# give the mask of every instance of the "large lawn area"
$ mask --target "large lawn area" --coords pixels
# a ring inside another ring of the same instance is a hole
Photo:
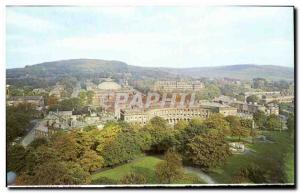
[[[151,156],[144,156],[129,163],[101,172],[92,175],[92,181],[96,181],[97,179],[102,178],[104,177],[114,181],[118,181],[118,180],[122,179],[123,176],[131,172],[135,172],[147,176],[147,180],[149,180],[149,182],[155,182],[155,169],[154,171],[155,166],[161,159]]]
[[[216,168],[210,169],[208,173],[218,184],[226,184],[235,183],[235,178],[242,168],[246,168],[253,164],[259,165],[270,176],[267,176],[269,182],[279,182],[278,179],[285,183],[293,183],[294,177],[294,161],[293,144],[287,132],[270,131],[266,132],[261,133],[266,136],[269,142],[264,142],[246,143],[250,140],[244,140],[246,147],[251,150],[246,154],[234,154],[226,160],[224,164]],[[131,172],[140,174],[146,177],[148,184],[159,184],[155,175],[155,165],[162,160],[158,157],[152,156],[143,156],[129,163],[110,169],[93,174],[92,177],[93,184],[103,184],[101,179],[105,178],[111,184],[115,184],[127,174]],[[183,178],[172,183],[181,184],[198,184],[205,183],[200,179],[199,179],[195,173],[185,173]]]
[[[266,132],[262,132],[266,137],[272,141],[271,143],[257,142],[253,144],[249,143],[245,145],[252,151],[248,154],[233,154],[221,167],[211,169],[209,173],[218,183],[234,183],[234,177],[238,174],[241,169],[246,167],[254,163],[259,164],[261,168],[263,168],[269,171],[277,171],[283,170],[284,181],[293,183],[294,171],[294,165],[293,146],[287,132],[271,131]],[[270,181],[276,181],[275,176],[270,176]]]
[[[92,175],[92,183],[95,184],[100,184],[99,181],[100,180],[104,178],[108,179],[111,183],[115,182],[116,184],[125,175],[131,172],[141,174],[145,176],[148,184],[156,184],[158,183],[157,179],[155,175],[155,167],[157,163],[161,161],[161,159],[157,157],[151,156],[146,156],[139,158],[129,163],[116,167],[112,169],[106,170]],[[191,173],[185,173],[185,174],[182,179],[178,180],[173,183],[184,184],[203,183],[195,174]]]

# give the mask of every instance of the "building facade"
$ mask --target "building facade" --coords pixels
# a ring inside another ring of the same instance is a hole
[[[261,102],[264,104],[271,103],[269,102],[277,101],[279,103],[289,103],[294,102],[294,96],[283,96],[279,95],[275,96],[269,96],[263,95],[265,96],[262,96]]]
[[[200,81],[157,81],[154,83],[153,90],[156,91],[164,91],[168,92],[175,91],[197,91],[202,89],[203,87],[204,89],[204,84]]]
[[[145,124],[153,118],[157,116],[161,117],[166,120],[169,124],[175,124],[180,120],[190,120],[194,118],[200,118],[204,119],[208,118],[211,112],[211,109],[207,108],[156,108],[158,109],[141,110],[133,109],[129,109],[121,110],[121,120],[123,120],[127,122],[133,122],[138,123],[143,125]]]
[[[7,99],[7,105],[10,106],[17,106],[21,104],[29,104],[35,107],[44,107],[44,100],[42,96],[12,96]]]
[[[181,108],[177,107],[171,108],[165,108],[141,109],[125,109],[120,111],[120,119],[125,121],[128,122],[135,122],[143,125],[150,121],[153,117],[158,116],[164,119],[170,124],[174,125],[175,124],[180,120],[184,120],[188,121],[194,118],[206,119],[213,113],[220,113],[224,115],[224,116],[233,115],[237,115],[237,109],[233,107],[225,106],[209,106],[201,105],[203,106],[191,107],[187,107]]]

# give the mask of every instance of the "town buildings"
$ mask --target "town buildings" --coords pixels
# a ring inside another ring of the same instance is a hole
[[[129,86],[127,80],[123,81],[123,84],[119,84],[110,78],[105,78],[97,85],[90,81],[85,81],[86,91],[93,91],[94,95],[91,104],[88,104],[88,108],[93,108],[102,107],[102,112],[94,113],[90,112],[86,114],[75,114],[71,111],[52,111],[44,118],[34,130],[36,136],[48,136],[60,130],[67,131],[73,129],[81,129],[87,126],[94,125],[101,129],[107,121],[116,120],[122,120],[128,122],[134,122],[144,125],[154,117],[159,116],[166,120],[169,124],[174,125],[180,120],[190,120],[194,118],[206,119],[214,113],[219,113],[225,116],[233,115],[238,116],[243,119],[253,119],[253,114],[259,111],[264,111],[267,115],[274,114],[279,115],[279,108],[277,104],[271,102],[275,99],[280,102],[289,101],[293,101],[293,97],[280,95],[282,94],[276,91],[272,92],[246,92],[244,96],[258,95],[260,99],[260,103],[248,103],[245,101],[237,101],[234,97],[226,96],[221,96],[210,101],[204,100],[200,101],[196,101],[194,106],[167,106],[173,102],[169,95],[167,98],[165,106],[159,106],[163,97],[156,103],[148,107],[144,106],[138,108],[130,103],[132,99],[137,93],[141,94],[143,104],[146,100],[147,96]],[[168,92],[173,91],[182,91],[182,93],[189,93],[203,89],[203,83],[199,81],[157,81],[154,85],[154,90],[164,91]],[[30,103],[39,106],[44,106],[43,97],[37,96],[32,97],[10,97],[7,101],[7,105],[16,105],[20,103]],[[128,96],[125,106],[115,107],[116,97],[119,94],[127,94]],[[48,93],[59,97],[63,91],[64,87],[58,84]],[[179,101],[175,100],[176,104],[178,105]],[[104,108],[104,104],[110,108]],[[231,81],[231,79],[226,79],[226,81]],[[77,88],[77,91],[82,90]]]
[[[242,115],[245,117],[246,114],[251,115],[259,111],[265,112],[268,115],[273,114],[278,115],[279,113],[279,107],[278,105],[273,103],[265,104],[261,104],[254,102],[255,103],[249,102],[249,103],[241,101],[238,101],[234,98],[227,96],[221,96],[214,99],[214,101],[218,103],[224,104],[237,108],[237,110],[238,114]]]
[[[138,123],[144,125],[154,117],[157,116],[161,117],[166,120],[169,124],[175,124],[180,120],[190,120],[193,118],[200,118],[204,119],[208,118],[211,113],[211,109],[202,107],[200,108],[163,108],[147,109],[149,110],[143,109],[127,109],[121,110],[121,120],[123,120],[127,122],[133,122]]]
[[[10,106],[17,106],[21,104],[28,104],[34,107],[41,108],[45,107],[44,106],[44,100],[42,96],[12,96],[7,99],[7,105]]]
[[[176,91],[198,91],[204,88],[204,84],[200,81],[196,80],[197,81],[187,81],[181,80],[179,81],[175,80],[173,81],[169,80],[167,81],[157,81],[154,83],[153,90],[156,91],[163,91],[167,92]]]
[[[104,81],[97,85],[90,81],[86,81],[86,87],[87,91],[93,91],[94,93],[91,106],[102,106],[104,102],[108,105],[106,106],[114,107],[115,98],[118,93],[126,94],[126,93],[130,96],[137,92],[136,90],[132,88],[127,85],[122,86],[115,82],[110,78],[108,78],[104,80]],[[115,109],[106,109],[112,111]]]
[[[34,130],[36,137],[52,135],[58,131],[68,131],[72,129],[81,129],[87,126],[93,125],[99,127],[97,128],[102,128],[105,122],[104,118],[106,121],[114,119],[110,116],[102,116],[104,115],[98,116],[99,115],[93,113],[89,114],[79,115],[73,114],[73,111],[50,111],[46,117],[41,121],[39,123],[34,129]],[[103,117],[104,119],[101,118]]]
[[[131,109],[129,108],[121,110],[120,119],[129,122],[135,122],[141,124],[145,124],[154,117],[157,116],[161,117],[167,121],[170,124],[174,125],[180,120],[184,120],[188,121],[194,118],[206,119],[213,113],[219,113],[225,116],[232,115],[237,115],[237,109],[226,105],[222,105],[217,103],[210,103],[206,102],[208,103],[203,103],[198,105],[194,107],[170,107],[160,108],[138,109]]]
[[[261,102],[265,104],[272,102],[283,103],[290,103],[294,101],[294,96],[291,95],[287,96],[280,95],[270,96],[265,95],[263,96],[262,97]]]

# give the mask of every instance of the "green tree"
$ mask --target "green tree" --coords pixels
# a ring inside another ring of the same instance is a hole
[[[237,95],[234,97],[239,101],[245,101],[245,95],[241,94]]]
[[[231,153],[229,149],[229,146],[225,140],[223,135],[217,132],[209,132],[207,133],[198,135],[193,138],[187,145],[187,157],[191,162],[191,163],[204,169],[205,169],[219,165],[227,159]]]
[[[262,111],[258,110],[260,111],[258,111],[253,114],[253,118],[255,122],[255,124],[259,127],[257,128],[263,129],[267,118],[266,114]]]
[[[241,125],[244,129],[251,130],[252,126],[252,119],[240,119]]]
[[[48,143],[48,139],[44,137],[40,137],[35,139],[28,145],[31,147],[36,149],[38,147],[42,145],[47,145]]]
[[[162,183],[170,184],[171,183],[175,180],[181,178],[183,174],[182,161],[180,156],[178,153],[168,150],[170,151],[167,151],[164,157],[164,160],[160,162],[156,165],[155,172],[159,182]]]
[[[267,183],[267,180],[265,176],[266,175],[266,171],[265,171],[261,168],[255,164],[251,164],[246,167],[241,169],[238,174],[237,176],[240,180],[238,182],[244,182],[240,179],[244,179],[244,181],[245,183],[245,181],[249,183],[249,181],[253,183]]]
[[[180,120],[174,125],[174,129],[180,131],[185,129],[189,126],[189,122],[184,120]]]
[[[120,181],[121,184],[146,184],[146,182],[147,182],[145,177],[144,176],[140,174],[134,173],[130,172],[132,173],[127,174],[124,176],[123,177]]]
[[[205,88],[201,89],[203,90],[197,92],[196,95],[196,100],[211,100],[216,97],[221,95],[221,91],[219,87],[217,85],[213,84],[209,84],[205,86]]]
[[[144,128],[144,129],[150,133],[152,142],[152,150],[156,152],[161,152],[167,150],[168,148],[173,146],[175,142],[174,131],[173,129],[168,126],[166,120],[163,119],[163,118],[156,116],[157,117],[152,118],[149,123],[148,122]]]
[[[95,95],[96,94],[92,91],[88,91],[86,92],[87,100],[87,104],[90,105],[92,104],[93,98]]]
[[[294,115],[293,114],[289,114],[289,116],[287,122],[288,131],[291,137],[293,138],[294,136],[295,125],[293,124],[295,123],[294,119]]]
[[[118,181],[110,178],[105,177],[101,177],[99,178],[98,178],[94,180],[92,180],[91,184],[100,185],[98,184],[102,185],[104,184],[107,185],[111,185],[118,184]]]
[[[198,128],[202,128],[203,126],[203,120],[199,118],[194,118],[190,120],[189,123],[190,127]]]
[[[90,150],[89,151],[85,151],[85,152],[81,158],[80,159],[80,164],[85,171],[92,172],[96,170],[94,169],[101,168],[104,164],[104,160],[101,156],[97,155],[98,154],[94,151]]]
[[[105,165],[111,166],[131,160],[141,155],[142,154],[141,149],[133,137],[132,137],[130,132],[122,132],[118,134],[114,140],[106,142],[102,147],[101,151],[99,152],[102,157],[103,157],[105,161]]]
[[[55,162],[59,161],[60,159],[60,157],[56,150],[50,147],[45,145],[41,145],[35,149],[31,147],[28,148],[26,157],[25,158],[25,166],[24,171],[26,171],[26,173],[31,175],[34,171],[37,166],[42,164],[48,161]]]
[[[60,110],[67,111],[75,110],[79,110],[84,107],[82,106],[84,105],[80,99],[75,97],[76,98],[65,99],[59,102],[58,106]]]
[[[253,120],[249,119],[241,119],[240,122],[241,120],[241,125],[243,130],[244,130],[246,135],[248,135],[252,137],[252,143],[254,143],[254,138],[257,134],[256,129],[251,127],[253,127],[252,123],[253,125]]]
[[[248,136],[249,132],[244,128],[242,127],[240,118],[236,116],[227,116],[226,119],[229,123],[232,137],[233,136],[235,136],[239,137],[239,142],[241,139],[241,137],[245,137]]]
[[[50,96],[49,96],[47,100],[47,105],[50,107],[48,108],[53,108],[57,107],[58,103],[58,98],[56,96],[52,95]]]
[[[20,137],[24,134],[26,128],[28,128],[30,124],[30,120],[32,119],[35,114],[36,111],[30,106],[26,105],[20,105],[16,107],[7,107],[6,110],[6,136],[8,141],[11,142],[15,139],[15,138]]]
[[[97,129],[97,126],[95,125],[90,125],[86,126],[82,129],[85,131],[89,131]]]
[[[209,130],[215,129],[216,130],[224,135],[230,135],[230,132],[229,123],[228,123],[223,115],[219,113],[213,113],[209,118],[204,121],[204,124],[207,128]]]
[[[91,131],[95,136],[98,142],[97,148],[96,149],[99,153],[105,160],[105,164],[110,166],[128,161],[133,159],[141,155],[142,151],[149,150],[152,143],[152,139],[151,135],[148,130],[140,128],[135,128],[135,126],[121,122],[111,122],[106,125],[103,130],[99,131]]]
[[[25,148],[21,145],[12,145],[14,146],[9,146],[7,150],[7,167],[8,171],[13,171],[18,173],[19,172],[25,167],[26,163],[21,160],[24,160],[26,156],[26,152]]]
[[[67,161],[75,161],[79,156],[79,148],[75,138],[74,135],[69,134],[65,133],[63,133],[53,137],[52,141],[52,148],[56,150],[62,160]]]
[[[268,116],[266,121],[265,124],[266,129],[273,130],[277,130],[281,129],[282,125],[281,121],[279,117],[280,116],[278,116],[274,114],[270,114],[272,115]]]
[[[10,96],[23,96],[24,92],[24,90],[23,89],[13,85],[10,85],[8,89],[8,92]]]
[[[264,89],[267,84],[268,83],[266,79],[262,78],[254,78],[253,81],[253,88],[258,89]]]
[[[99,131],[95,130],[90,132],[91,135],[95,135],[95,137],[97,141],[98,144],[96,149],[98,152],[102,152],[105,147],[110,145],[116,138],[121,131],[121,127],[117,124],[119,123],[112,122],[111,123],[107,123],[101,131]]]
[[[82,92],[84,91],[80,92],[78,98],[79,98],[81,103],[84,104],[88,103],[87,102],[87,96],[86,92]]]
[[[247,103],[251,103],[249,102],[254,103],[258,103],[259,101],[259,100],[258,96],[254,95],[250,95],[252,96],[248,96],[246,99]]]
[[[80,185],[89,184],[90,182],[90,174],[82,169],[80,165],[73,162],[63,162],[59,161],[59,162],[48,161],[48,162],[41,163],[43,164],[37,166],[34,170],[33,175],[30,175],[26,173],[22,173],[18,178],[18,185]]]
[[[183,130],[180,130],[180,132],[176,132],[175,134],[175,138],[177,142],[175,148],[176,146],[176,150],[180,152],[183,156],[185,154],[186,146],[190,139],[191,139],[197,135],[201,134],[206,132],[206,128],[202,120],[198,119],[192,119],[190,122],[188,127]]]

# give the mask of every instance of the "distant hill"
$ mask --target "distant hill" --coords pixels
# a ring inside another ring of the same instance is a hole
[[[65,75],[84,75],[96,73],[119,73],[126,72],[128,68],[127,64],[122,62],[116,61],[97,60],[91,59],[73,59],[69,60],[64,60],[58,61],[48,62],[32,65],[25,66],[25,68],[9,69],[7,71],[7,77],[15,74],[22,75],[42,77],[47,77]]]
[[[289,80],[294,80],[294,69],[286,67],[270,65],[258,65],[246,64],[244,65],[233,65],[229,66],[209,67],[190,68],[178,69],[166,68],[165,71],[170,72],[177,74],[188,75],[196,78],[201,77],[218,78],[227,77],[239,79],[243,80],[247,80],[260,77],[260,78],[264,78],[270,80],[282,80],[280,79]]]
[[[238,65],[214,67],[181,68],[157,68],[133,66],[120,61],[113,61],[93,59],[72,59],[70,60],[64,60],[49,62],[26,66],[25,68],[21,68],[7,69],[6,71],[7,79],[17,79],[36,78],[53,79],[62,76],[74,76],[84,78],[99,76],[105,77],[106,76],[116,76],[123,73],[131,73],[136,78],[149,78],[153,79],[170,78],[174,78],[179,76],[199,78],[203,77],[214,78],[218,78],[227,77],[240,79],[265,78],[271,80],[278,80],[282,79],[287,80],[294,80],[294,69],[292,68],[269,65]]]

